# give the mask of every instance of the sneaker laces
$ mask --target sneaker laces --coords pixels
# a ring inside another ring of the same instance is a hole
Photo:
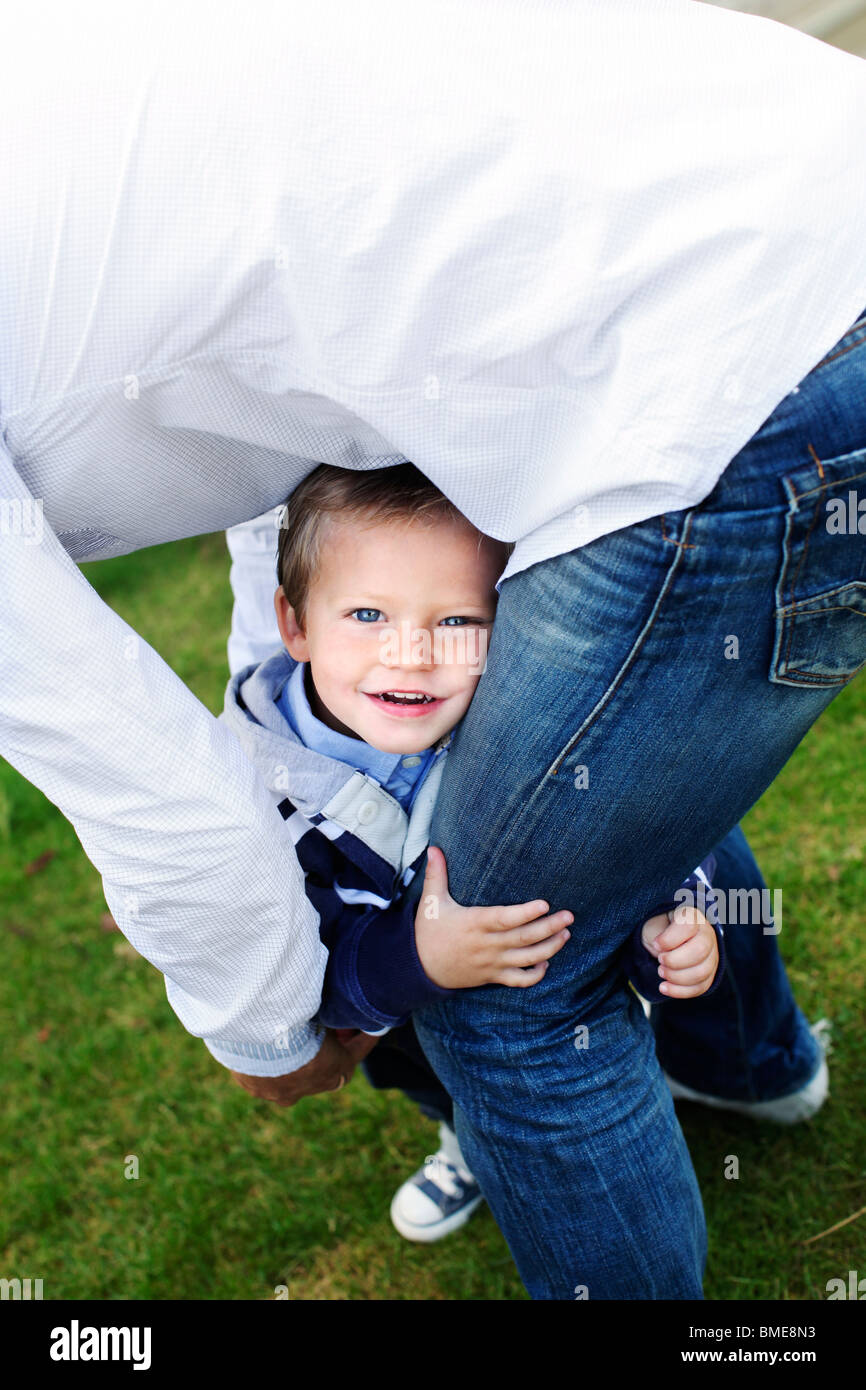
[[[466,1184],[466,1180],[459,1171],[447,1158],[441,1151],[433,1155],[428,1155],[424,1161],[424,1176],[448,1196],[454,1198],[459,1197]]]

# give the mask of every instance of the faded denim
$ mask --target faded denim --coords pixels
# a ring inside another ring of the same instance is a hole
[[[418,1036],[453,1099],[459,1140],[534,1298],[699,1299],[706,1230],[695,1175],[656,1056],[652,1027],[616,969],[616,954],[636,920],[727,836],[770,784],[816,718],[866,660],[866,534],[829,529],[830,507],[866,498],[866,315],[776,409],[699,506],[646,521],[519,573],[504,583],[486,670],[450,755],[430,837],[447,855],[452,895],[463,904],[545,899],[576,914],[571,939],[540,984],[526,990],[492,987],[457,994],[414,1015]],[[659,1047],[668,1065],[697,1083],[685,1041],[660,1026]],[[779,987],[774,937],[763,935],[751,969],[767,970],[769,996]],[[815,1060],[795,1042],[793,1062],[781,1084],[792,1090]],[[748,1022],[727,1080],[736,1094],[749,1060]],[[737,877],[749,852],[731,841]],[[580,767],[587,768],[589,787],[574,786]],[[698,1028],[694,1057],[708,1046]],[[744,996],[760,999],[764,981]],[[791,1024],[802,1043],[802,1019]]]

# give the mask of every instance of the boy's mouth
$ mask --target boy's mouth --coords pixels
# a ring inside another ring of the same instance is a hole
[[[437,706],[442,703],[441,699],[420,691],[390,690],[376,693],[362,692],[390,713],[405,715],[418,715],[429,712],[432,706]]]

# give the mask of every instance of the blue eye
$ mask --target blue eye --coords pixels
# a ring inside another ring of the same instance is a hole
[[[470,624],[473,620],[460,616],[454,616],[442,620],[442,625],[465,625]]]
[[[363,623],[374,623],[382,616],[381,611],[373,608],[361,608],[353,610],[351,616],[357,616],[359,621]]]

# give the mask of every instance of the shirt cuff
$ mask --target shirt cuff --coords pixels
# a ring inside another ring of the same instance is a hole
[[[246,1075],[272,1077],[288,1074],[299,1069],[314,1059],[320,1051],[324,1037],[324,1030],[314,1025],[303,1025],[286,1038],[284,1034],[280,1041],[286,1045],[278,1047],[268,1044],[254,1044],[226,1039],[203,1040],[210,1054],[223,1066]]]

